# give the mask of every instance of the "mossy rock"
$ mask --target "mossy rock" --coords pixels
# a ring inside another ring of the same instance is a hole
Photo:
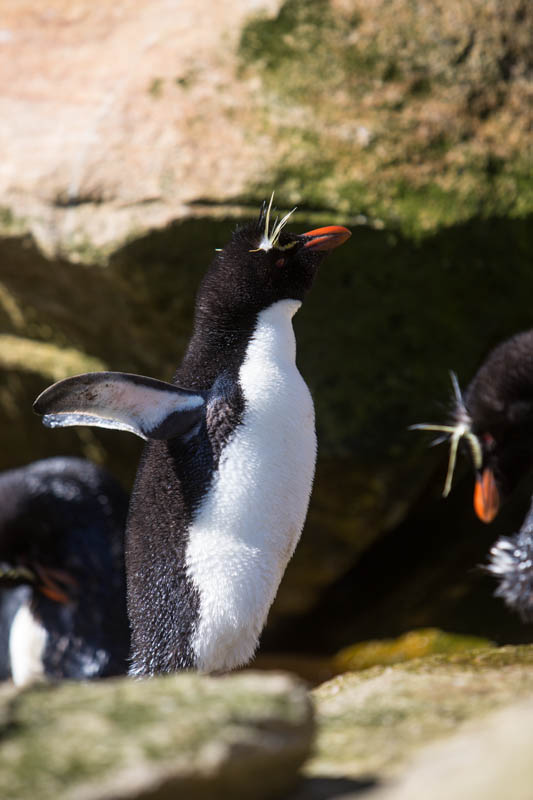
[[[183,675],[142,682],[120,679],[88,684],[63,684],[59,686],[43,686],[19,692],[4,690],[0,698],[1,714],[0,784],[2,797],[9,800],[60,798],[64,800],[102,800],[134,798],[157,800],[178,796],[208,800],[222,797],[263,798],[277,796],[295,784],[298,769],[309,753],[313,733],[312,712],[305,690],[288,677],[249,673],[220,679]]]
[[[262,124],[278,148],[276,183],[287,203],[301,202],[384,219],[388,227],[395,223],[411,234],[461,222],[474,216],[523,215],[533,210],[531,147],[528,130],[529,121],[520,98],[531,95],[531,48],[528,33],[533,23],[533,10],[521,0],[487,3],[482,0],[407,3],[403,0],[379,0],[373,3],[320,0],[285,0],[276,15],[254,17],[242,31],[240,45],[243,74],[260,80],[264,91],[256,93]]]
[[[479,637],[467,636],[452,634],[433,628],[411,631],[398,638],[364,642],[345,648],[336,655],[333,662],[339,672],[367,669],[373,666],[394,664],[431,655],[459,653],[490,646],[490,642]]]
[[[332,776],[357,779],[369,776],[380,780],[400,773],[414,753],[428,743],[458,732],[463,724],[472,720],[482,720],[489,712],[533,697],[533,646],[480,650],[451,655],[432,656],[392,666],[379,667],[339,676],[313,691],[319,732],[314,756],[305,769],[308,776]]]
[[[422,749],[398,780],[389,782],[369,796],[373,800],[426,800],[429,792],[432,800],[463,800],[499,800],[503,797],[509,797],[515,800],[530,800],[533,777],[531,751],[533,744],[533,701],[530,699],[495,712],[480,720],[475,720],[463,727],[458,734]],[[352,795],[345,795],[345,800],[363,800],[362,794]]]

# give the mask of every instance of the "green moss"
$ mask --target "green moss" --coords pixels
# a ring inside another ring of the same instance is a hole
[[[108,262],[110,256],[117,245],[111,242],[102,247],[95,244],[87,234],[83,233],[76,233],[69,237],[62,240],[59,255],[63,258],[75,263],[98,266],[105,266]]]
[[[435,629],[421,629],[405,634],[397,639],[381,640],[356,644],[342,650],[334,659],[335,666],[342,671],[362,669],[381,664],[391,664],[436,654],[453,654],[491,646],[489,641],[476,637],[451,634]]]
[[[492,101],[491,115],[506,107],[509,116],[515,115],[511,87],[497,80],[494,46],[489,20],[483,33],[487,64],[481,71],[468,60],[470,38],[449,35],[446,26],[451,24],[436,8],[423,27],[414,6],[408,5],[397,13],[384,2],[380,7],[380,26],[373,25],[369,13],[361,9],[361,17],[331,6],[326,0],[286,0],[274,18],[257,17],[243,28],[239,48],[242,72],[260,77],[264,90],[256,96],[262,134],[266,129],[273,140],[282,144],[276,158],[276,183],[290,201],[337,209],[346,214],[364,213],[398,227],[410,235],[462,222],[476,215],[530,214],[533,206],[531,168],[522,154],[527,146],[526,134],[499,139],[498,155],[493,154],[494,133],[485,135],[471,117],[480,117],[475,104]],[[504,25],[509,41],[521,38],[510,11]],[[265,191],[273,184],[271,168],[264,181]],[[527,56],[518,47],[521,69]],[[358,125],[370,133],[358,137]]]
[[[319,722],[319,732],[315,755],[306,768],[306,773],[313,775],[335,774],[355,778],[378,772],[384,777],[410,758],[415,750],[436,739],[456,731],[457,726],[468,720],[478,719],[497,708],[529,697],[533,688],[533,647],[488,649],[447,656],[433,656],[389,667],[377,667],[360,672],[342,675],[316,689],[313,693]]]
[[[421,75],[414,77],[410,85],[409,90],[412,95],[419,97],[424,97],[428,96],[431,92],[431,82],[427,75]]]
[[[17,216],[8,206],[0,206],[0,233],[3,235],[12,235],[19,234],[26,229],[26,222],[24,218]]]
[[[15,219],[13,212],[7,207],[0,207],[0,224],[3,229],[10,227],[13,223]]]
[[[175,85],[183,89],[188,89],[192,87],[196,81],[197,77],[196,71],[191,69],[184,74],[180,76],[176,76],[174,80]]]
[[[266,69],[277,70],[283,67],[285,62],[292,59],[294,53],[309,54],[315,46],[320,45],[320,32],[333,26],[334,22],[329,3],[325,0],[309,0],[304,3],[299,0],[289,0],[281,6],[278,16],[272,19],[259,17],[250,21],[243,29],[238,52],[245,62],[260,61]]]
[[[281,774],[280,791],[288,785],[308,750],[312,733],[311,713],[305,691],[285,679],[242,675],[219,681],[183,675],[142,684],[125,680],[35,688],[2,698],[3,716],[0,723],[2,743],[0,754],[3,796],[22,798],[54,798],[68,793],[74,796],[95,796],[96,785],[105,796],[115,795],[118,782],[122,791],[129,772],[134,774],[135,792],[155,792],[170,779],[176,796],[192,796],[187,780],[201,786],[203,797],[216,797],[216,786],[227,784],[228,796],[242,797],[240,782],[250,780],[249,773],[266,769],[260,785],[269,784],[268,770],[274,775],[274,784],[278,784],[277,769]],[[260,730],[276,729],[276,744],[262,745]],[[221,757],[205,759],[204,753],[212,753],[214,747]],[[264,790],[265,794],[275,793],[276,786]]]
[[[51,382],[63,379],[72,375],[92,371],[106,370],[106,365],[101,360],[91,357],[73,348],[60,348],[55,345],[18,336],[0,334],[0,367],[6,370],[17,369],[23,372],[34,372]]]
[[[161,99],[163,92],[164,80],[160,77],[154,77],[151,81],[148,88],[148,94],[154,99]]]
[[[284,86],[284,95],[291,102],[300,99],[303,86],[310,95],[309,100],[321,93],[320,87],[326,74],[328,83],[339,85],[343,78],[345,70],[359,68],[368,69],[367,56],[358,52],[354,46],[347,46],[343,53],[344,64],[331,59],[332,45],[338,36],[344,37],[357,26],[360,17],[354,16],[349,19],[334,13],[328,0],[286,0],[276,18],[268,19],[261,17],[251,20],[243,29],[240,40],[239,51],[243,70],[248,65],[256,63],[272,88],[278,87],[281,81]]]

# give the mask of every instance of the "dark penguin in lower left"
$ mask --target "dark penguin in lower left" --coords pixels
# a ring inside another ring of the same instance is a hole
[[[0,474],[0,678],[11,678],[19,686],[39,678],[84,680],[126,673],[129,648],[123,544],[128,504],[127,494],[106,471],[86,460],[68,457],[47,459]]]

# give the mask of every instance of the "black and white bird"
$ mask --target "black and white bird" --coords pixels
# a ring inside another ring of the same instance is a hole
[[[83,459],[65,457],[47,459],[0,474],[0,679],[11,678],[19,686],[44,676],[53,679],[88,679],[126,673],[129,646],[123,543],[128,503],[127,494],[106,471]]]
[[[97,373],[70,378],[49,388],[36,400],[35,409],[49,426],[88,424],[130,431],[148,440],[139,467],[131,501],[127,530],[126,557],[129,614],[132,628],[132,675],[142,676],[177,670],[224,671],[243,665],[253,657],[262,629],[287,564],[297,544],[305,519],[315,470],[316,444],[313,399],[295,364],[296,346],[292,320],[311,285],[324,254],[346,241],[351,233],[342,226],[329,226],[298,235],[284,229],[291,212],[271,225],[271,201],[262,208],[259,220],[237,230],[228,245],[216,255],[197,293],[193,334],[172,383],[121,373]]]
[[[474,376],[463,396],[453,375],[455,398],[452,419],[449,425],[416,425],[412,428],[441,431],[451,439],[450,459],[444,494],[450,491],[458,443],[464,438],[469,446],[476,471],[476,481],[474,493],[474,508],[478,517],[488,524],[495,518],[502,504],[533,465],[533,329],[516,335],[505,341],[491,351]],[[500,537],[492,548],[488,571],[500,579],[496,594],[525,618],[533,618],[533,505],[519,532],[512,537]]]

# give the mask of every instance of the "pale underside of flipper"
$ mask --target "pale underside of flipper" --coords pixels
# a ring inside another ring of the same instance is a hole
[[[144,439],[169,439],[189,434],[199,425],[205,412],[205,398],[200,394],[153,378],[118,372],[100,372],[83,374],[62,380],[45,390],[34,402],[34,411],[43,416],[43,423],[49,427],[92,426],[130,432]]]

